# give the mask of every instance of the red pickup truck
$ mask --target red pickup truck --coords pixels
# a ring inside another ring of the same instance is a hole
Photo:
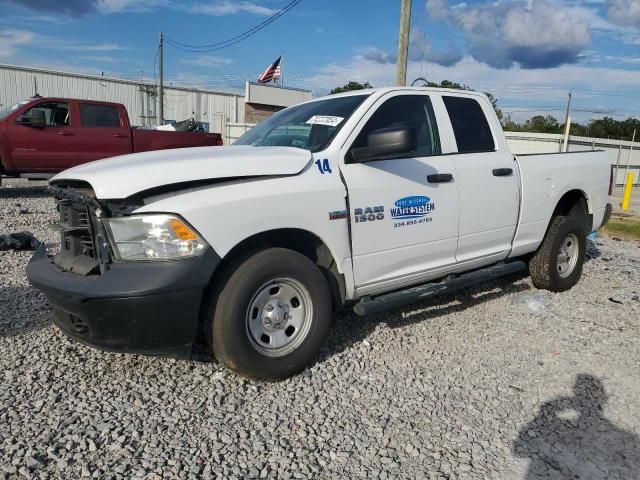
[[[37,178],[50,175],[80,164],[104,158],[137,152],[175,148],[223,145],[221,134],[148,130],[131,127],[126,109],[123,105],[115,103],[59,98],[35,97],[0,110],[0,175]]]

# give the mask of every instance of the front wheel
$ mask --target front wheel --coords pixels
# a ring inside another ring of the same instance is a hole
[[[229,368],[247,377],[264,380],[280,380],[296,374],[313,361],[326,337],[331,321],[331,298],[328,284],[319,268],[305,256],[297,252],[281,248],[273,248],[257,253],[241,262],[227,278],[216,298],[212,320],[213,350],[216,359]]]
[[[533,284],[538,288],[545,289],[555,292],[565,291],[573,287],[580,280],[586,251],[586,229],[583,221],[577,216],[557,216],[552,219],[551,224],[541,245],[529,262],[529,268]]]

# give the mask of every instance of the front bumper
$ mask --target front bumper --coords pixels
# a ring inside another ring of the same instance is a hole
[[[105,350],[118,352],[171,355],[181,357],[188,357],[196,339],[203,294],[220,259],[210,247],[201,257],[165,262],[146,262],[114,263],[102,275],[84,276],[63,271],[53,263],[42,245],[35,253],[27,267],[27,277],[33,286],[44,293],[51,305],[54,323],[67,335],[83,343]]]

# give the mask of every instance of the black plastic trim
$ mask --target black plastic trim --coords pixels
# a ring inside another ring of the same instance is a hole
[[[113,264],[109,270],[98,276],[83,276],[63,271],[54,264],[41,245],[35,253],[27,267],[27,277],[33,286],[44,293],[52,306],[54,323],[67,335],[83,343],[105,350],[132,353],[169,355],[188,357],[196,337],[203,295],[221,259],[210,247],[201,257],[163,262],[137,262]]]
[[[453,275],[441,282],[435,283],[428,283],[384,294],[374,297],[364,297],[353,306],[356,314],[362,316],[402,306],[459,288],[490,280],[523,270],[528,266],[523,260],[516,260],[508,263],[501,263],[457,275]]]

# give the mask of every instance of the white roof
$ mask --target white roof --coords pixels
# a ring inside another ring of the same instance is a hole
[[[446,93],[450,95],[486,97],[486,95],[481,92],[470,90],[444,88],[430,87],[417,87],[395,86],[393,87],[381,87],[356,90],[319,97],[313,99],[308,102],[311,102],[321,100],[328,98],[335,98],[353,96],[367,94],[367,95],[376,94],[383,95],[390,92],[403,91],[428,92]]]

